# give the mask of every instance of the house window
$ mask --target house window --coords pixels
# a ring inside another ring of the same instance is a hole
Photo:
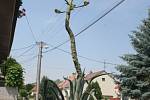
[[[105,82],[105,78],[102,78],[102,81]]]

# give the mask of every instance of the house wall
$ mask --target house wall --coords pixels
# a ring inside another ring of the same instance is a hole
[[[104,75],[100,76],[94,79],[93,82],[97,82],[96,81],[98,82],[102,92],[103,97],[104,96],[113,96],[113,98],[117,98],[118,96],[116,92],[115,91],[115,87],[116,85],[113,78],[108,75]],[[87,85],[86,83],[84,87],[85,87],[84,90],[87,86]],[[106,80],[104,81],[102,81],[102,78]]]
[[[17,100],[17,95],[18,93],[17,88],[5,87],[0,87],[0,100]]]
[[[70,96],[70,89],[68,88],[66,88],[62,90],[62,94],[63,94],[65,100],[69,100],[68,96]]]

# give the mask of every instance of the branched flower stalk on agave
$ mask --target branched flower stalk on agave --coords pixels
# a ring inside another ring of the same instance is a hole
[[[64,78],[64,79],[69,81],[70,85],[70,93],[67,93],[70,95],[67,95],[68,100],[98,100],[102,99],[100,98],[96,95],[95,94],[96,90],[92,85],[92,81],[88,82],[84,80],[84,71],[81,70],[81,67],[78,59],[76,47],[75,36],[71,28],[70,27],[70,20],[71,14],[74,9],[76,9],[87,6],[90,3],[86,0],[84,0],[82,5],[76,6],[78,5],[75,5],[73,0],[65,0],[67,6],[67,10],[65,11],[61,11],[57,9],[55,9],[55,13],[62,14],[60,13],[64,13],[66,14],[65,23],[65,27],[68,34],[70,38],[71,49],[71,53],[74,65],[76,70],[77,76],[75,79],[75,80],[72,81],[66,78]],[[88,85],[86,89],[84,91],[84,84],[87,83]],[[97,85],[99,86],[98,83]]]

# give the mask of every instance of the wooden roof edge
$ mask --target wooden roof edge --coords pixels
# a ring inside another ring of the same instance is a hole
[[[12,21],[12,26],[10,39],[9,46],[9,52],[10,54],[10,52],[12,45],[15,32],[16,25],[19,11],[19,9],[22,4],[22,0],[16,0],[15,4],[14,15]],[[9,57],[9,53],[8,55]]]

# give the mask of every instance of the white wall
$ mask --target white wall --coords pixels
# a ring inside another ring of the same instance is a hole
[[[103,95],[109,95],[114,97],[115,99],[117,97],[117,93],[116,95],[115,91],[114,87],[115,89],[115,83],[113,78],[112,78],[108,75],[104,75],[100,76],[94,79],[93,82],[97,81],[99,84]],[[102,78],[105,78],[105,81],[102,81]]]
[[[113,78],[112,78],[108,75],[104,75],[100,76],[94,79],[93,82],[97,82],[96,81],[99,83],[102,93],[102,95],[113,96],[113,98],[117,98],[118,97],[116,93],[114,88],[115,88],[116,85]],[[84,89],[87,87],[87,84],[85,84]],[[102,81],[102,78],[105,78],[105,81]]]
[[[17,88],[5,87],[0,87],[0,100],[17,100],[17,95],[18,93]]]

